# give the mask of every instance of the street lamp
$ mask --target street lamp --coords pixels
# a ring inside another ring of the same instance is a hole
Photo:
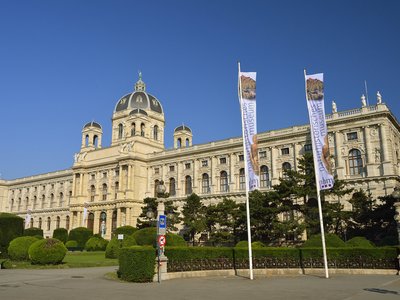
[[[157,253],[158,275],[158,282],[160,283],[163,277],[167,276],[167,264],[168,260],[164,253],[164,249],[166,230],[166,219],[164,214],[165,210],[165,204],[164,206],[166,188],[163,181],[161,180],[156,188],[157,198],[157,221],[158,219],[157,226],[157,246],[158,250]]]

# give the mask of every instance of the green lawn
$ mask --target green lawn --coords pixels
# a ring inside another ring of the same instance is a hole
[[[101,251],[97,252],[68,252],[64,259],[62,264],[58,265],[33,265],[29,262],[24,262],[10,261],[6,262],[6,268],[27,269],[36,269],[59,268],[70,268],[89,267],[112,266],[118,266],[118,259],[113,259],[105,258],[105,251]]]

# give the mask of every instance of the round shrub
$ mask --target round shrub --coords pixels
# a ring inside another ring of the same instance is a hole
[[[128,247],[133,246],[138,244],[132,234],[127,236],[124,235],[124,239],[119,241],[116,237],[111,239],[106,248],[105,257],[108,258],[118,258],[119,252],[119,250],[123,247]]]
[[[156,244],[157,229],[154,227],[146,227],[135,232],[133,235],[138,245],[144,246],[145,245],[155,246]]]
[[[38,239],[32,236],[22,236],[24,237],[20,237],[16,238],[10,242],[8,249],[8,254],[10,258],[10,259],[18,261],[29,260],[28,250],[31,245],[35,242],[39,240]]]
[[[252,248],[261,248],[265,247],[265,244],[259,241],[254,241],[256,242],[252,242]]]
[[[364,237],[354,237],[346,242],[346,245],[350,247],[370,248],[372,248],[376,246],[370,241]]]
[[[48,264],[57,264],[61,263],[67,253],[67,249],[62,242],[56,239],[51,238],[49,239],[45,239],[34,242],[30,247],[28,251],[30,259],[33,264],[39,264],[43,265]]]
[[[88,251],[103,251],[106,249],[108,242],[108,241],[103,238],[96,237],[92,237],[86,242],[85,246],[85,250]]]
[[[63,228],[58,228],[53,231],[53,238],[55,238],[61,241],[65,244],[67,242],[68,238],[68,233],[67,229]]]
[[[71,240],[70,240],[66,242],[65,245],[67,248],[77,248],[78,246],[78,245],[77,241]]]
[[[39,228],[33,227],[32,228],[28,228],[24,230],[24,234],[22,235],[27,236],[41,236],[43,239],[43,230]]]
[[[116,238],[112,238],[106,247],[105,256],[107,258],[118,258],[118,251],[121,247],[122,242]]]
[[[344,241],[340,239],[337,235],[333,234],[327,234],[325,237],[326,247],[338,248],[339,247],[346,247],[346,245]],[[302,246],[304,248],[309,248],[322,247],[322,243],[321,236],[319,233],[318,235],[314,235],[309,238]]]
[[[169,233],[167,233],[166,238],[166,246],[177,247],[183,247],[187,246],[187,244],[183,237],[177,234]]]
[[[79,228],[72,229],[69,234],[68,240],[72,240],[77,241],[78,245],[78,247],[80,247],[84,248],[86,243],[93,234],[93,233],[90,229],[83,227],[77,227]]]
[[[0,250],[2,254],[6,254],[9,243],[15,238],[23,235],[24,227],[24,219],[14,214],[8,213],[0,213]]]
[[[124,236],[127,235],[131,235],[137,231],[138,229],[134,227],[127,225],[125,226],[123,226],[116,228],[113,234],[117,237],[118,234],[124,234]]]

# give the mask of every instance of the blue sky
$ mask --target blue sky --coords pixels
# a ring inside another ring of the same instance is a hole
[[[240,112],[237,96],[237,60],[241,61],[242,71],[257,71],[257,104],[258,132],[308,123],[304,89],[303,68],[309,73],[324,72],[326,111],[331,112],[331,101],[335,99],[339,111],[361,106],[360,97],[364,90],[364,80],[367,80],[370,105],[376,102],[376,90],[380,91],[384,100],[399,119],[400,77],[400,1],[234,1],[218,0],[186,1],[182,0],[156,1],[89,0],[83,1],[38,1],[2,0],[0,4],[0,146],[0,171],[2,179],[10,179],[70,168],[73,162],[73,156],[80,148],[82,126],[93,119],[103,125],[103,146],[109,145],[111,136],[111,118],[114,107],[119,98],[132,90],[137,78],[138,69],[142,71],[148,92],[156,96],[164,107],[166,122],[165,142],[167,148],[172,147],[173,129],[183,123],[192,128],[195,144],[241,136]]]

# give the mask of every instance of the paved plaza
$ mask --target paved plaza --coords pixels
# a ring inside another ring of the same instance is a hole
[[[105,274],[115,271],[117,267],[103,267],[97,268],[46,270],[0,270],[0,300],[34,299],[71,300],[107,299],[111,300],[128,299],[209,299],[246,299],[250,300],[261,299],[359,299],[367,300],[386,299],[400,299],[400,277],[395,275],[334,275],[328,280],[318,276],[306,275],[269,277],[257,278],[252,281],[242,277],[214,277],[166,280],[160,284],[156,283],[130,283],[109,279]]]

